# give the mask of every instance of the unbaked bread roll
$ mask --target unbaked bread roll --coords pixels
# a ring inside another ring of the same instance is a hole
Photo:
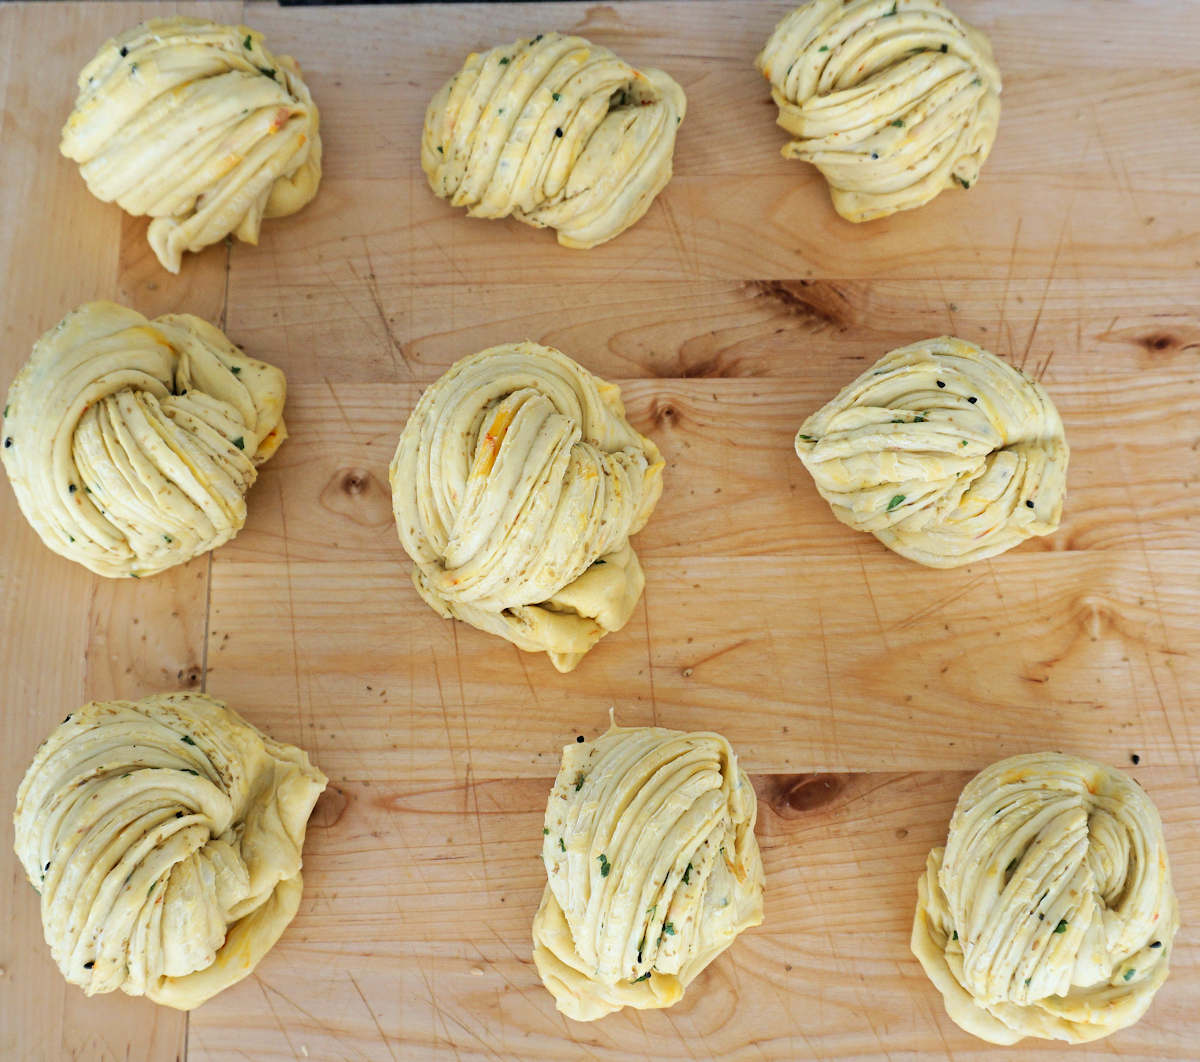
[[[270,457],[287,436],[282,417],[286,385],[281,370],[243,355],[218,329],[191,314],[167,315],[151,321],[134,311],[106,301],[80,306],[41,338],[7,394],[1,455],[23,513],[49,548],[101,575],[143,577],[180,564],[227,541],[245,524],[245,494],[256,478],[256,466]]]
[[[1058,411],[1040,384],[988,352],[964,340],[945,336],[922,341],[889,353],[805,422],[795,440],[796,451],[839,520],[854,529],[870,532],[896,553],[930,567],[951,568],[1003,553],[1031,536],[1052,534],[1061,520],[1069,452]]]
[[[78,76],[78,100],[62,132],[61,153],[77,162],[91,193],[104,202],[116,202],[131,215],[153,217],[147,233],[152,249],[166,270],[178,273],[183,251],[198,251],[232,234],[256,245],[262,219],[294,214],[314,197],[322,174],[318,112],[293,58],[268,52],[259,33],[246,27],[215,24],[203,19],[178,16],[147,21],[106,42]]]
[[[546,651],[558,671],[571,671],[602,635],[625,626],[642,592],[645,578],[628,538],[643,527],[661,494],[662,459],[656,446],[627,424],[618,388],[595,377],[558,350],[529,342],[495,346],[459,361],[423,394],[402,434],[390,468],[394,512],[401,542],[415,564],[412,582],[434,611],[508,639],[523,651]]]
[[[16,849],[29,881],[40,894],[45,939],[64,977],[90,995],[118,990],[181,1009],[191,1009],[248,975],[274,944],[296,913],[301,895],[301,853],[308,817],[327,780],[300,749],[271,740],[216,700],[202,694],[174,693],[133,701],[91,702],[67,717],[39,748],[20,786],[14,818]]]
[[[952,817],[946,847],[932,850],[921,878],[911,948],[944,998],[947,1013],[963,1029],[993,1043],[1012,1044],[1027,1036],[1078,1043],[1097,1039],[1137,1022],[1166,978],[1172,944],[1179,922],[1160,818],[1146,791],[1119,771],[1074,756],[1044,752],[1005,759],[983,770],[964,788]]]
[[[558,242],[566,247],[589,248],[613,238],[638,221],[671,177],[676,130],[686,111],[686,97],[677,83],[661,70],[636,70],[607,49],[576,36],[548,33],[469,55],[461,70],[434,96],[426,111],[421,163],[434,193],[476,217],[499,218],[511,215],[530,225],[557,229]]]
[[[534,961],[543,982],[555,998],[557,1009],[576,1021],[592,1021],[625,1006],[646,1009],[669,1007],[680,999],[688,985],[746,928],[762,923],[764,872],[754,830],[757,808],[755,793],[726,738],[714,733],[687,733],[654,727],[622,728],[615,726],[595,742],[567,745],[548,803],[543,828],[543,856],[548,882],[533,924]]]
[[[794,137],[781,153],[816,165],[828,182],[835,210],[847,220],[861,222],[921,206],[949,187],[972,188],[994,143],[1000,112],[1001,78],[986,37],[954,16],[937,0],[813,0],[783,18],[757,59],[757,66],[769,82],[780,112],[778,123]]]

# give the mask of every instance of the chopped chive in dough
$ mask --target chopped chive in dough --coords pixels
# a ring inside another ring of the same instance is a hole
[[[611,865],[607,858],[606,854],[602,853],[597,857],[600,864],[600,872],[602,877],[607,877],[611,869]]]
[[[543,827],[543,835],[545,836],[549,835],[550,831],[547,827]]]
[[[693,866],[690,862],[687,866],[683,875],[682,880],[683,884],[689,884],[691,871]]]
[[[574,789],[578,792],[582,787],[585,780],[585,776],[583,772],[577,772],[574,784]]]
[[[1053,932],[1056,934],[1060,934],[1065,933],[1069,924],[1067,920],[1064,919],[1059,921]]]
[[[823,45],[817,50],[820,52],[829,52],[829,45]]]
[[[561,99],[561,94],[557,92],[552,92],[552,99],[557,102]]]
[[[953,179],[958,182],[964,189],[970,189],[970,182],[967,180],[962,178],[955,174]]]
[[[273,80],[275,79],[276,70],[273,68],[256,67],[261,74]]]
[[[965,440],[961,440],[960,446],[966,446],[968,445],[968,441],[964,439]]]
[[[564,839],[560,835],[559,841],[559,845],[562,852],[566,853],[566,848]]]
[[[233,445],[240,450],[244,450],[245,446],[244,437],[240,436],[233,440]]]
[[[181,736],[181,741],[191,746],[195,746],[196,744],[194,740],[188,735]]]
[[[5,417],[7,417],[9,413],[10,406],[6,405],[4,408],[3,415]]]
[[[1031,983],[1031,978],[1025,978],[1024,981],[1025,986],[1029,986]]]
[[[1125,970],[1123,976],[1123,980],[1127,982],[1136,974],[1136,970],[1132,968]]]
[[[502,57],[499,61],[500,65],[506,65],[510,63],[510,57]]]
[[[173,543],[173,538],[169,535],[164,533],[163,536],[164,540],[168,543]]]
[[[444,154],[444,150],[442,146],[438,145],[436,150],[440,154]]]
[[[241,371],[241,366],[231,366],[231,372],[235,375],[239,375]]]
[[[1019,857],[1018,857],[1011,860],[1005,869],[1005,874],[1010,875],[1015,871],[1020,861]]]
[[[906,496],[902,494],[897,494],[890,500],[887,507],[887,511],[891,511],[904,502]]]
[[[140,575],[138,573],[134,572],[130,572],[130,577],[136,579],[140,579]]]
[[[199,772],[193,769],[189,768],[182,768],[183,773],[187,773],[195,776],[199,776]]]
[[[891,122],[891,124],[894,127],[903,128],[905,124],[902,119],[897,119]]]
[[[252,50],[252,40],[251,35],[247,34],[243,42],[243,47],[247,50]]]
[[[631,983],[638,983],[642,981],[647,980],[651,975],[649,970],[642,975],[632,981]]]
[[[882,17],[891,17],[897,15],[898,11],[898,0],[893,4],[893,8]]]
[[[663,931],[665,935],[675,935],[675,928],[672,922],[665,922]]]
[[[157,881],[151,883],[147,892],[148,897],[153,893],[157,884]]]
[[[807,435],[802,434],[799,436],[802,440],[809,441],[815,441],[814,437]]]
[[[74,543],[76,541],[75,540],[74,536],[68,535],[68,538],[70,542]]]
[[[959,938],[959,936],[956,929],[952,933],[952,940],[956,942]]]

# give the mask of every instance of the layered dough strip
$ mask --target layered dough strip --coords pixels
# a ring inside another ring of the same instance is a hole
[[[415,563],[412,581],[425,601],[438,612],[507,639],[524,651],[546,651],[558,671],[571,671],[600,637],[625,625],[642,592],[645,578],[628,538],[643,527],[661,494],[663,461],[656,446],[627,424],[618,388],[595,377],[558,350],[528,342],[496,346],[461,360],[423,393],[402,434],[390,468],[394,513],[402,545]]]
[[[983,770],[964,788],[952,817],[946,848],[933,849],[921,880],[911,948],[942,995],[949,1015],[965,1030],[993,1043],[1012,1044],[1027,1036],[1081,1043],[1106,1036],[1139,1020],[1167,976],[1170,954],[1179,921],[1159,814],[1143,789],[1121,772],[1072,755],[1044,753],[1012,757]]]
[[[287,435],[282,418],[286,380],[279,369],[243,355],[217,328],[189,314],[166,315],[153,321],[114,303],[96,302],[79,307],[41,338],[9,391],[4,417],[2,458],[22,511],[49,548],[105,577],[146,576],[186,561],[227,541],[243,526],[246,517],[245,494],[256,478],[256,467],[272,455]]]
[[[469,56],[461,69],[434,97],[427,108],[422,145],[422,166],[434,193],[476,217],[499,218],[511,215],[530,225],[555,228],[560,245],[586,249],[613,238],[640,219],[671,176],[676,131],[687,109],[682,88],[662,70],[636,70],[607,49],[579,37],[548,33]]]
[[[770,83],[779,112],[778,123],[794,137],[781,153],[814,164],[828,181],[835,210],[847,220],[859,222],[922,206],[948,187],[972,187],[994,143],[1000,112],[1001,79],[986,36],[959,20],[937,0],[813,0],[783,18],[757,59],[757,67]]]
[[[757,808],[755,793],[726,738],[713,733],[687,733],[658,728],[622,728],[614,726],[596,742],[566,745],[544,819],[543,854],[548,880],[533,926],[534,961],[560,1012],[577,1021],[592,1021],[625,1006],[646,1009],[668,1007],[679,1000],[687,986],[746,928],[762,923],[764,872],[754,830]]]
[[[1069,451],[1059,413],[1041,385],[997,357],[964,340],[945,336],[919,342],[889,353],[804,422],[795,440],[796,451],[838,519],[854,529],[870,532],[896,553],[930,567],[947,568],[971,563],[1006,551],[1029,537],[1053,533],[1061,519]]]
[[[147,238],[163,267],[177,274],[183,252],[200,250],[231,235],[256,244],[262,219],[294,214],[314,197],[322,174],[318,111],[293,59],[267,51],[260,34],[243,26],[220,25],[199,18],[173,17],[145,21],[105,43],[78,77],[78,100],[62,132],[61,153],[77,162],[91,193],[104,202],[117,202],[128,214],[152,216]]]
[[[91,702],[67,717],[38,750],[20,786],[14,820],[17,852],[30,883],[40,892],[44,936],[63,975],[90,995],[117,989],[181,1009],[191,1009],[249,974],[295,916],[301,893],[301,853],[308,817],[327,780],[300,749],[271,740],[216,700],[201,694],[175,693],[136,701]]]

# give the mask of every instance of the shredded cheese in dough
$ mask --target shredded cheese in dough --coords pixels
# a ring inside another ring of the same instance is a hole
[[[944,998],[948,1015],[966,1031],[995,1044],[1013,1044],[1027,1036],[1081,1043],[1101,1038],[1138,1021],[1167,977],[1170,954],[1179,921],[1159,814],[1144,790],[1122,773],[1081,758],[1055,753],[1016,756],[989,766],[964,787],[950,824],[947,845],[931,851],[920,885],[911,948]]]
[[[168,315],[149,321],[139,313],[112,303],[96,302],[79,307],[41,338],[9,391],[4,417],[2,458],[23,513],[50,549],[107,577],[145,577],[182,563],[227,541],[243,526],[246,516],[245,493],[257,478],[256,466],[269,458],[287,436],[282,417],[286,386],[281,370],[243,355],[217,328],[189,314]]]
[[[147,238],[164,268],[177,274],[184,251],[198,251],[231,235],[256,245],[262,220],[294,214],[314,197],[322,174],[318,111],[293,59],[267,51],[260,34],[243,26],[219,25],[199,18],[173,17],[145,22],[106,42],[78,77],[79,96],[62,133],[61,153],[77,162],[92,194],[136,216],[152,216]]]
[[[840,521],[857,530],[870,532],[893,551],[927,566],[945,568],[967,564],[1004,552],[1032,536],[1049,535],[1060,525],[1069,453],[1059,413],[1041,385],[995,356],[966,341],[944,336],[892,351],[804,422],[795,439],[795,450]]]
[[[1001,81],[987,37],[955,17],[939,0],[812,0],[783,18],[757,59],[757,67],[770,83],[779,114],[778,124],[794,136],[781,153],[816,165],[828,182],[835,210],[844,218],[858,223],[919,207],[950,187],[971,188],[976,182],[994,141],[999,120]]]
[[[566,745],[544,818],[543,858],[548,880],[533,926],[534,961],[560,1012],[577,1021],[591,1021],[627,1006],[643,1009],[668,1007],[680,999],[688,985],[746,928],[762,923],[764,871],[754,831],[757,809],[755,792],[726,739],[714,733],[686,733],[654,727],[624,728],[614,726],[596,742]]]
[[[248,975],[273,945],[296,913],[301,893],[301,853],[307,820],[327,780],[302,750],[268,738],[216,700],[202,694],[176,693],[132,701],[92,702],[68,716],[39,748],[20,786],[14,818],[16,849],[29,881],[40,893],[45,939],[64,977],[90,995],[118,990],[189,1010]]]
[[[639,220],[671,177],[676,130],[686,111],[686,97],[676,82],[660,70],[636,70],[607,49],[579,37],[548,33],[468,56],[461,70],[435,95],[426,111],[421,163],[434,193],[476,217],[499,218],[511,215],[530,225],[555,228],[560,245],[586,249],[611,239]]]
[[[525,651],[546,651],[557,670],[570,671],[603,635],[625,626],[641,594],[645,580],[628,538],[643,527],[660,496],[663,461],[655,445],[628,425],[617,387],[597,379],[560,351],[529,342],[494,347],[461,360],[423,394],[403,432],[390,468],[394,513],[402,545],[415,563],[413,581],[419,593],[434,610],[505,638]]]

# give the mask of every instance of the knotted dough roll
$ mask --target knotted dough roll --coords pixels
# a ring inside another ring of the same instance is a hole
[[[530,225],[555,228],[560,245],[587,249],[615,237],[640,219],[671,176],[676,130],[687,109],[682,88],[661,70],[636,70],[607,49],[577,37],[550,33],[469,55],[461,70],[436,93],[426,111],[421,162],[433,192],[476,217],[499,218],[511,215]]]
[[[256,479],[256,466],[270,457],[287,436],[282,417],[286,385],[281,370],[247,357],[216,328],[191,314],[167,315],[151,321],[134,311],[106,301],[80,306],[41,338],[8,393],[1,454],[22,511],[49,548],[105,577],[146,576],[184,562],[227,541],[245,524],[245,493]]]
[[[558,350],[529,342],[496,346],[461,360],[423,393],[402,434],[390,468],[394,512],[401,542],[414,563],[413,584],[433,610],[504,638],[526,652],[546,651],[558,671],[569,672],[604,634],[625,626],[642,592],[645,578],[628,538],[644,526],[661,493],[662,458],[656,446],[627,424],[618,388],[595,377]]]
[[[1069,452],[1058,411],[1040,384],[988,352],[964,340],[946,336],[922,341],[889,353],[805,422],[796,437],[795,449],[838,519],[854,529],[870,532],[896,553],[930,567],[951,568],[1002,553],[1031,536],[1052,534],[1061,520]]]
[[[794,137],[781,153],[814,164],[827,180],[836,212],[850,221],[861,222],[921,206],[950,186],[973,187],[995,139],[1000,111],[1001,78],[986,36],[959,20],[937,0],[813,0],[790,13],[779,24],[757,59],[757,67],[770,83],[780,112],[778,123]]]
[[[746,928],[762,923],[764,871],[754,831],[757,809],[755,793],[726,738],[714,733],[687,733],[654,727],[624,728],[614,726],[595,742],[567,745],[548,803],[543,828],[543,861],[549,879],[533,923],[534,960],[542,981],[555,998],[557,1009],[574,1020],[591,1021],[627,1006],[650,1010],[674,1005],[691,982]]]
[[[39,748],[19,788],[14,819],[17,852],[30,883],[39,891],[45,939],[64,977],[90,995],[119,990],[180,1009],[191,1009],[248,975],[277,940],[296,913],[302,890],[301,853],[308,817],[327,780],[300,749],[271,740],[218,701],[202,694],[174,693],[133,701],[91,702],[65,719]]]
[[[177,16],[144,22],[106,42],[78,77],[78,100],[62,132],[61,153],[78,163],[91,193],[104,202],[117,202],[128,214],[152,216],[147,238],[164,268],[177,274],[183,251],[198,251],[232,234],[256,245],[262,219],[294,214],[314,197],[322,174],[318,111],[292,57],[269,53],[259,33],[242,26],[219,25],[203,19]]]
[[[1167,976],[1170,952],[1179,921],[1159,814],[1143,789],[1120,772],[1072,755],[1041,753],[1013,757],[989,766],[965,786],[952,817],[946,847],[932,850],[921,878],[911,948],[944,998],[947,1013],[962,1029],[993,1043],[1012,1044],[1027,1036],[1078,1043],[1101,1038],[1138,1021]]]

